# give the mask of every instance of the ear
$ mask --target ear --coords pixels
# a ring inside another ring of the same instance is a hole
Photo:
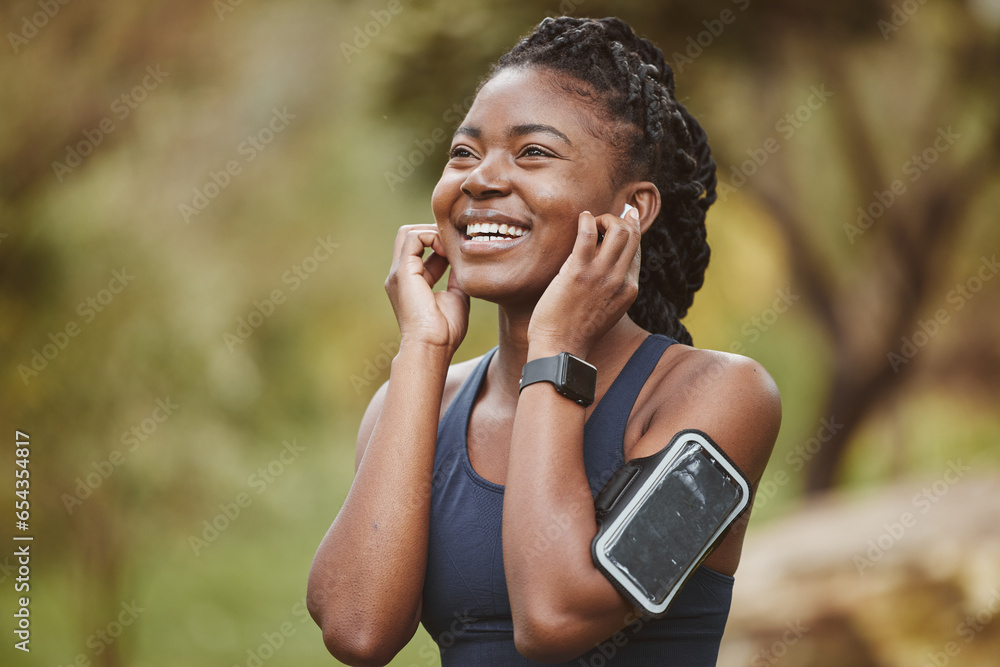
[[[661,205],[661,198],[658,189],[652,182],[641,181],[632,183],[625,187],[626,202],[637,209],[639,215],[640,229],[643,234],[647,231],[659,214]]]

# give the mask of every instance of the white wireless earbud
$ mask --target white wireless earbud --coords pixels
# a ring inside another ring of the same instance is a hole
[[[638,212],[636,208],[626,203],[624,209],[622,213],[620,216],[623,220],[627,214],[630,210]]]

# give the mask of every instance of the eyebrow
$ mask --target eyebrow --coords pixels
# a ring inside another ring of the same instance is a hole
[[[546,134],[562,141],[571,146],[573,144],[566,135],[554,127],[543,124],[522,124],[511,127],[507,134],[508,139],[538,133]],[[476,139],[480,139],[482,135],[482,131],[478,128],[469,126],[460,126],[455,132],[455,136],[468,136]]]
[[[462,135],[471,137],[477,139],[481,138],[481,132],[478,128],[467,126],[462,126],[457,128],[454,134],[455,137]]]
[[[554,127],[543,124],[523,124],[512,127],[508,133],[509,138],[518,137],[538,133],[546,134],[563,141],[572,146],[572,143],[566,135]]]

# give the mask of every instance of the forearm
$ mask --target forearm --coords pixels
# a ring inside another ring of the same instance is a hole
[[[624,624],[624,616],[630,609],[591,562],[590,543],[597,531],[593,501],[583,461],[583,436],[585,408],[558,394],[550,383],[538,383],[527,386],[521,394],[515,419],[508,465],[503,524],[505,569],[515,626],[528,633],[554,636],[531,638],[532,644],[573,643],[577,640],[567,634],[567,626],[579,639],[581,652],[590,646],[590,637],[598,639],[612,634]],[[529,352],[528,360],[548,354]]]
[[[450,355],[433,346],[410,345],[404,341],[392,364],[385,400],[358,467],[356,477],[341,509],[318,550],[310,576],[309,589],[310,606],[326,635],[342,627],[348,640],[359,632],[374,632],[371,642],[405,643],[415,628],[426,564],[431,481],[439,412]],[[386,632],[400,637],[383,637]]]

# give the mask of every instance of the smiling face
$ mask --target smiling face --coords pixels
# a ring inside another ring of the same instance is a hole
[[[481,88],[473,105],[453,138],[450,158],[433,193],[432,206],[442,242],[460,287],[469,295],[504,305],[532,305],[540,297],[573,249],[580,212],[587,210],[596,215],[622,212],[611,208],[617,199],[611,176],[617,158],[611,146],[588,130],[601,122],[584,99],[557,86],[560,75],[540,68],[508,68],[500,71]]]

